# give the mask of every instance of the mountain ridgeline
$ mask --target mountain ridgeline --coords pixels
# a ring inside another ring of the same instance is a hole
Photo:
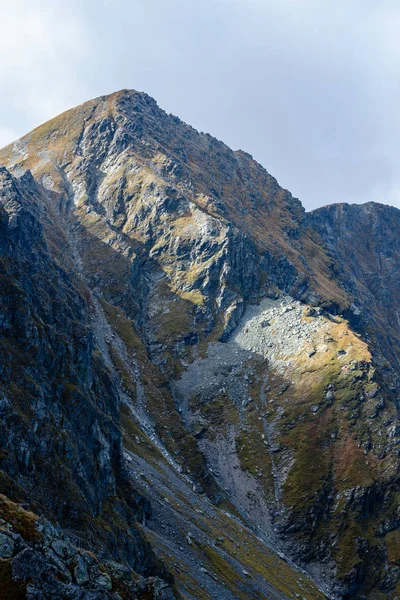
[[[55,118],[0,151],[0,598],[96,600],[145,598],[168,599],[390,599],[400,598],[399,413],[400,361],[400,210],[379,204],[337,204],[306,213],[301,204],[246,152],[230,150],[225,144],[165,113],[147,94],[126,90],[88,102]]]

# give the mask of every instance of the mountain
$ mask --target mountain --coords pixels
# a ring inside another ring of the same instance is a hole
[[[61,115],[0,151],[0,370],[0,575],[4,598],[127,598],[248,599],[397,598],[400,594],[399,420],[400,352],[400,211],[378,204],[327,206],[310,213],[249,155],[196,130],[163,111],[147,94],[126,90],[90,101]]]

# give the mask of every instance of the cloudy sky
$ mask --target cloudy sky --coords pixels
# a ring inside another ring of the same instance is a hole
[[[233,147],[248,151],[301,200],[307,209],[334,202],[363,202],[372,200],[400,206],[400,0],[68,0],[0,0],[1,29],[0,44],[0,147],[64,110],[90,98],[124,88],[142,90],[155,97],[162,108],[177,115],[200,130],[209,132]]]

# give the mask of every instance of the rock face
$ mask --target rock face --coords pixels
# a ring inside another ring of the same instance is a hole
[[[101,560],[92,553],[79,547],[64,537],[60,529],[53,526],[50,522],[22,508],[0,494],[0,512],[6,519],[1,518],[0,523],[2,529],[0,547],[2,578],[1,595],[5,598],[18,598],[39,599],[69,598],[73,600],[109,600],[123,597],[140,598],[154,597],[160,600],[170,600],[174,598],[172,590],[168,584],[157,578],[136,578],[131,570],[125,566],[112,561]]]
[[[379,344],[379,354],[385,358],[380,363],[380,370],[385,372],[385,379],[398,388],[399,358],[398,350],[399,340],[399,307],[397,293],[400,283],[399,267],[400,261],[400,247],[398,242],[400,231],[400,213],[398,209],[374,203],[368,203],[363,205],[348,205],[342,204],[329,206],[310,213],[311,224],[318,232],[332,255],[340,266],[340,279],[343,286],[355,300],[345,315],[352,325],[364,333],[375,348]]]
[[[324,598],[397,598],[400,592],[398,413],[399,368],[400,211],[379,205],[334,205],[309,213],[254,160],[163,112],[148,95],[124,91],[89,102],[60,116],[0,151],[0,492],[4,495],[3,506],[29,505],[34,537],[29,540],[6,515],[0,515],[0,575],[18,597],[123,598]]]

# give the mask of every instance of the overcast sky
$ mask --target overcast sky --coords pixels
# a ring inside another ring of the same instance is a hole
[[[333,202],[363,202],[372,200],[400,206],[400,0],[68,0],[0,0],[0,147],[12,141],[58,113],[93,97],[125,88],[147,91],[168,112],[172,112],[201,131],[209,132],[235,149],[240,148],[250,153],[309,209]]]

